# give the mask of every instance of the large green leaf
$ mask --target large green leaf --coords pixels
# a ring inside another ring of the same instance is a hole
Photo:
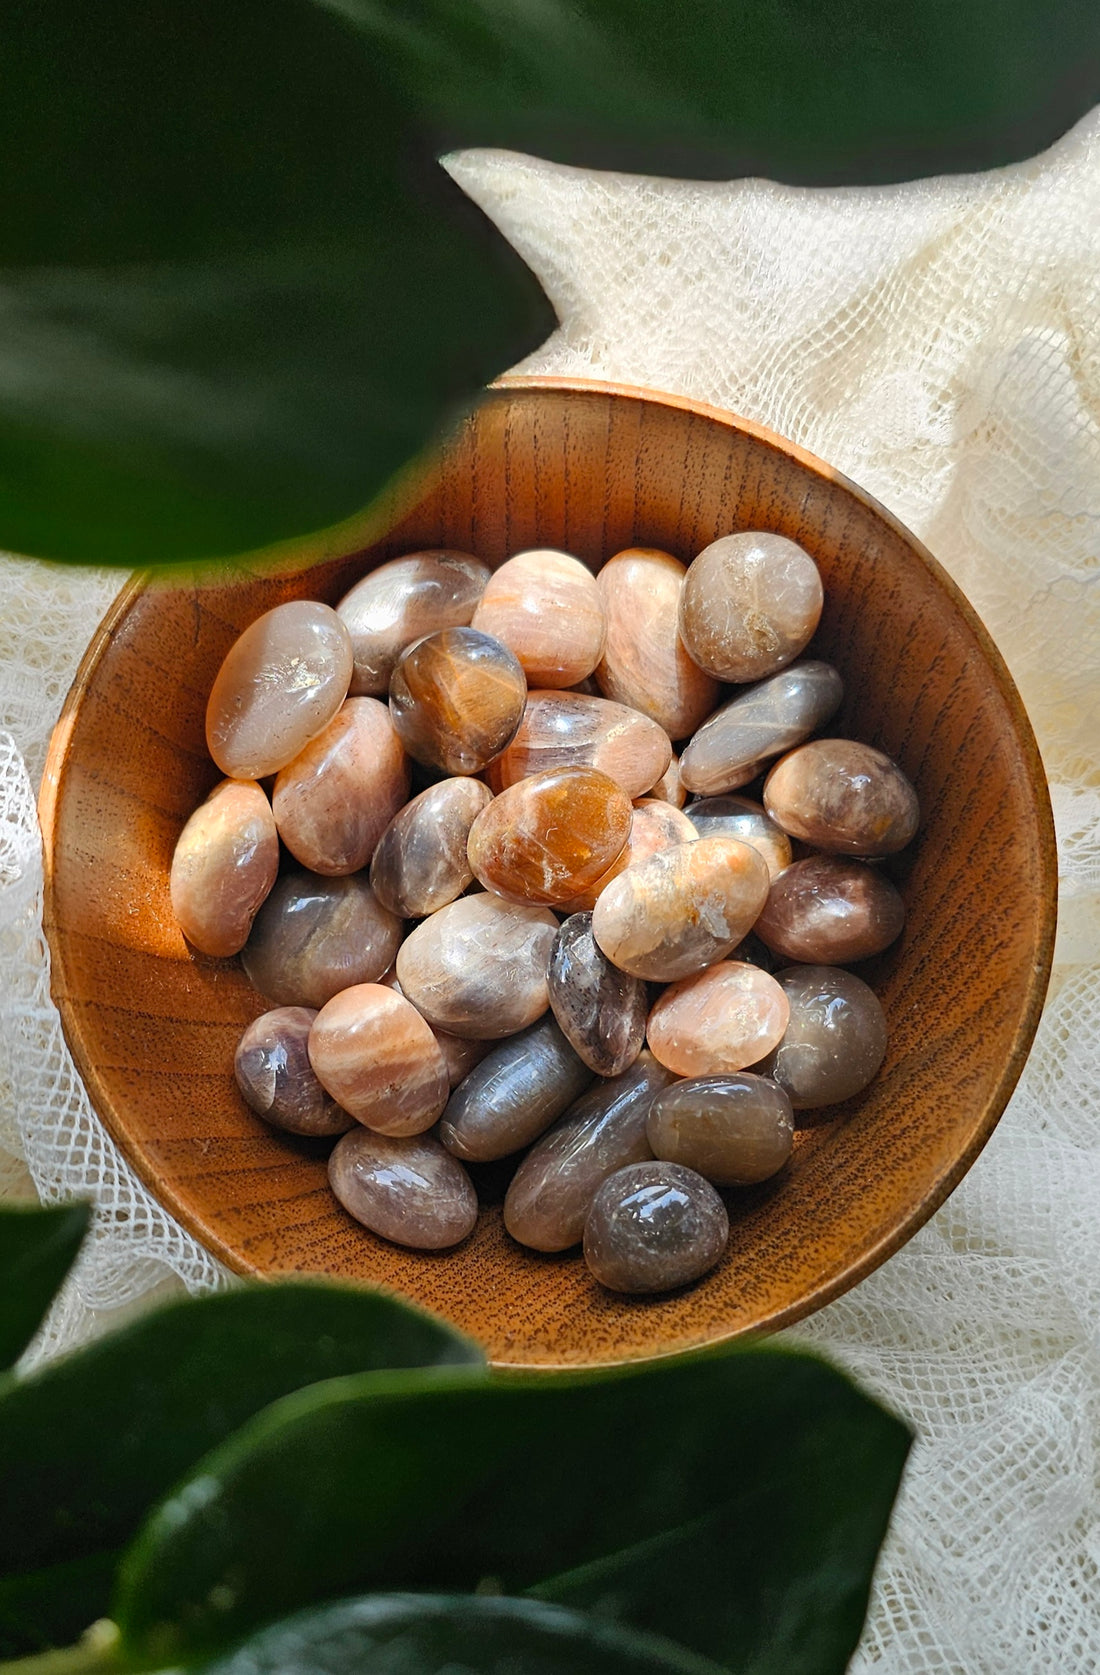
[[[486,1583],[509,1594],[531,1589],[551,1575],[655,1542],[692,1542],[700,1519],[737,1532],[738,1520],[757,1516],[766,1496],[785,1502],[784,1513],[764,1521],[764,1538],[751,1566],[744,1569],[745,1537],[694,1545],[695,1566],[680,1566],[682,1593],[673,1633],[706,1656],[751,1648],[762,1659],[795,1621],[803,1650],[820,1648],[814,1675],[840,1670],[858,1635],[869,1576],[909,1442],[906,1429],[817,1359],[768,1348],[656,1364],[600,1376],[502,1377],[478,1385],[468,1374],[378,1375],[332,1382],[274,1405],[209,1457],[152,1517],[123,1562],[114,1612],[129,1656],[170,1658],[217,1648],[285,1611],[365,1589],[469,1590]],[[798,1543],[795,1563],[766,1539],[800,1517],[829,1538],[823,1552]],[[786,1616],[775,1608],[791,1589],[802,1598]],[[625,1587],[613,1605],[631,1604]]]
[[[500,1597],[380,1594],[304,1612],[259,1633],[228,1655],[201,1666],[202,1675],[520,1675],[714,1675],[719,1675],[718,1666],[666,1640],[609,1625],[573,1612],[527,1600]]]
[[[353,515],[494,376],[545,336],[552,315],[528,272],[430,159],[445,144],[516,144],[560,159],[724,175],[753,171],[803,181],[871,181],[1006,161],[1047,142],[1100,95],[1100,7],[1083,0],[681,0],[148,0],[12,1],[0,10],[0,150],[7,161],[0,186],[0,545],[57,558],[131,565],[227,555],[303,535]]]
[[[130,1538],[146,1513],[204,1454],[273,1400],[320,1380],[374,1368],[469,1365],[469,1376],[477,1377],[482,1357],[475,1346],[434,1318],[378,1294],[311,1283],[287,1283],[249,1288],[171,1305],[10,1387],[0,1397],[0,1477],[4,1514],[0,1522],[0,1653],[62,1642],[107,1606],[114,1553]],[[71,1593],[80,1587],[80,1614],[95,1606],[75,1623]]]
[[[0,1371],[12,1366],[29,1343],[76,1256],[90,1221],[90,1206],[82,1203],[52,1207],[27,1207],[7,1206],[0,1209]]]
[[[0,195],[0,544],[31,554],[127,565],[233,553],[318,529],[356,511],[489,379],[548,330],[552,315],[530,274],[429,157],[368,43],[308,0],[105,0],[84,8],[62,0],[17,1],[0,14],[0,149],[8,160]]]

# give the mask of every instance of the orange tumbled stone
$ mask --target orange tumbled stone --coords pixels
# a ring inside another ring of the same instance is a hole
[[[605,616],[596,580],[584,564],[564,552],[540,548],[518,554],[502,565],[489,580],[474,613],[471,625],[503,642],[518,658],[530,685],[554,688],[569,687],[590,675],[601,658],[605,639]]]
[[[570,913],[591,911],[604,889],[626,869],[640,864],[655,854],[681,843],[695,841],[699,834],[687,816],[671,804],[654,799],[644,799],[634,803],[630,832],[626,846],[609,869],[593,884],[563,906],[562,910]]]
[[[750,964],[725,960],[668,987],[651,1011],[646,1031],[650,1050],[664,1067],[683,1077],[712,1076],[737,1071],[758,1063],[781,1042],[790,1017],[790,1003],[779,983],[766,972]]]
[[[447,1103],[450,1087],[444,1057],[428,1024],[406,998],[387,987],[369,983],[342,990],[317,1013],[308,1036],[309,1061],[320,1084],[343,1109],[367,1127],[388,1135],[407,1135],[423,1132],[435,1123]]]
[[[506,899],[550,907],[568,901],[605,874],[627,843],[633,814],[629,800],[612,779],[593,769],[562,767],[535,774],[506,789],[478,815],[470,829],[467,855],[475,876],[487,888]]]
[[[607,636],[604,654],[595,675],[604,696],[634,708],[657,722],[674,741],[693,735],[718,704],[719,684],[693,661],[678,634],[678,612],[686,567],[671,555],[659,549],[629,548],[613,556],[600,570],[597,581],[607,620]]]

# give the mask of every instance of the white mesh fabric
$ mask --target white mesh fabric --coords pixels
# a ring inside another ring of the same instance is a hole
[[[755,181],[705,185],[575,171],[500,152],[464,152],[448,166],[532,265],[557,307],[563,325],[523,370],[575,373],[684,392],[767,424],[835,464],[903,517],[954,574],[996,637],[1028,705],[1052,782],[1062,873],[1062,918],[1050,999],[1023,1082],[989,1145],[947,1206],[882,1270],[790,1335],[827,1352],[914,1421],[919,1438],[880,1567],[866,1633],[852,1668],[910,1675],[1020,1675],[1100,1669],[1100,742],[1096,680],[1100,644],[1100,111],[1037,160],[992,174],[883,189],[810,191]],[[0,570],[0,915],[0,1192],[95,1196],[97,1232],[32,1353],[54,1354],[161,1291],[168,1281],[198,1290],[224,1282],[220,1268],[138,1184],[95,1118],[72,1066],[48,992],[48,956],[40,933],[41,859],[32,795],[51,726],[86,639],[118,580],[7,559]]]

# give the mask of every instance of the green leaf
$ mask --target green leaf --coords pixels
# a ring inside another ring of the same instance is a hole
[[[565,162],[724,178],[750,173],[806,183],[869,183],[1004,164],[1053,142],[1100,94],[1100,10],[1089,0],[822,0],[479,0],[317,0],[353,23],[400,76],[406,93],[445,143],[512,146]]]
[[[699,0],[150,0],[12,1],[0,11],[0,154],[10,161],[0,185],[0,547],[61,559],[132,566],[226,556],[305,536],[357,514],[497,374],[540,342],[554,320],[530,273],[430,159],[444,145],[517,145],[561,160],[720,176],[758,172],[788,180],[870,182],[1007,162],[1050,142],[1100,94],[1100,8],[1089,0]]]
[[[90,1205],[81,1203],[52,1207],[0,1207],[0,1371],[13,1365],[26,1348],[76,1257],[90,1221]]]
[[[93,8],[45,0],[5,7],[0,23],[5,98],[0,102],[0,149],[12,162],[0,193],[0,545],[31,554],[111,564],[164,563],[246,551],[316,530],[353,514],[497,373],[547,332],[553,317],[530,273],[430,158],[370,47],[338,20],[301,0],[98,0]]]
[[[727,1548],[698,1542],[674,1622],[659,1625],[708,1657],[751,1646],[762,1659],[794,1620],[807,1645],[821,1647],[820,1672],[840,1670],[835,1650],[855,1644],[872,1567],[909,1443],[905,1427],[817,1359],[768,1347],[657,1363],[601,1375],[499,1376],[478,1386],[465,1375],[439,1373],[432,1382],[396,1373],[342,1380],[277,1403],[206,1459],[149,1521],[124,1559],[113,1612],[130,1656],[168,1659],[216,1649],[290,1609],[366,1589],[470,1590],[486,1582],[509,1594],[531,1589],[550,1576],[656,1541],[694,1540],[692,1526],[703,1520],[734,1531],[772,1495],[786,1504],[773,1525],[786,1530],[802,1517],[828,1538],[824,1552],[800,1543],[795,1564],[764,1542],[747,1571],[743,1532]],[[805,1603],[784,1616],[775,1603],[793,1589]]]
[[[97,1557],[125,1546],[147,1512],[203,1455],[275,1399],[318,1381],[373,1368],[469,1365],[469,1376],[478,1376],[482,1358],[476,1346],[433,1317],[372,1292],[297,1282],[253,1287],[169,1305],[0,1393],[0,1474],[5,1512],[0,1524],[0,1624],[9,1627],[0,1652],[9,1655],[71,1637],[67,1578],[75,1561],[90,1561],[79,1571],[85,1604],[95,1604],[90,1616],[105,1612],[112,1566],[97,1566]]]
[[[605,1624],[573,1612],[527,1600],[500,1597],[379,1594],[305,1612],[266,1629],[226,1656],[201,1666],[203,1675],[710,1675],[719,1675],[718,1666],[668,1641]]]

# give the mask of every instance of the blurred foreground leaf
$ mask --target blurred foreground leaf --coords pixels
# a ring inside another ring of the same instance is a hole
[[[554,321],[530,273],[431,160],[445,145],[517,145],[562,160],[725,177],[751,172],[805,182],[873,182],[1012,161],[1048,143],[1100,96],[1100,7],[1082,0],[843,0],[265,0],[11,1],[0,13],[0,388],[0,547],[68,560],[130,565],[226,556],[305,535],[354,515],[498,373],[539,343]]]
[[[533,1601],[496,1597],[392,1594],[347,1601],[300,1614],[259,1633],[235,1651],[201,1667],[203,1675],[445,1675],[585,1675],[719,1675],[718,1666],[674,1644]]]
[[[90,1205],[82,1203],[51,1207],[0,1207],[0,1371],[12,1366],[27,1347],[76,1257],[91,1218]]]
[[[774,1348],[753,1348],[596,1375],[533,1378],[510,1375],[479,1383],[469,1373],[377,1374],[331,1382],[273,1405],[207,1458],[152,1516],[123,1561],[114,1610],[128,1658],[167,1661],[213,1651],[290,1610],[363,1590],[466,1591],[485,1583],[510,1595],[535,1588],[551,1574],[601,1562],[616,1571],[612,1586],[588,1590],[586,1602],[681,1640],[706,1657],[756,1658],[761,1672],[795,1667],[822,1675],[840,1672],[858,1637],[872,1568],[909,1444],[907,1430],[825,1363]],[[646,1545],[667,1550],[671,1583],[651,1605],[643,1598],[653,1569]],[[814,1533],[790,1552],[782,1544],[802,1519]],[[713,1540],[697,1539],[701,1524],[710,1524]]]
[[[0,1656],[64,1642],[106,1609],[116,1556],[153,1505],[210,1450],[275,1399],[321,1380],[374,1368],[469,1365],[473,1377],[482,1361],[477,1347],[432,1317],[377,1294],[307,1282],[259,1286],[172,1304],[9,1387],[0,1396],[0,1477],[4,1514],[0,1522]]]

